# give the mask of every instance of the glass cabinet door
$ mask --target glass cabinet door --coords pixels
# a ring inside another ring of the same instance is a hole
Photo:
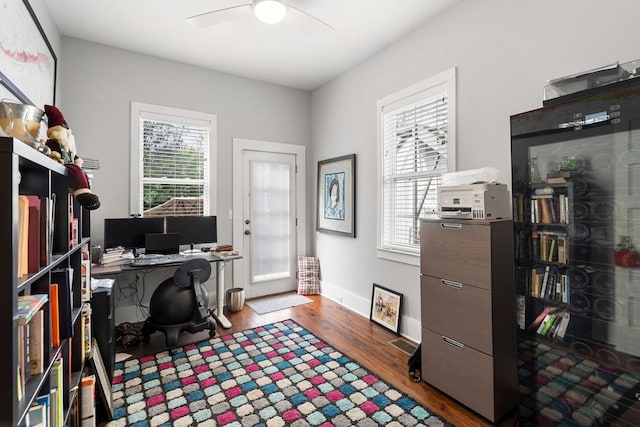
[[[604,425],[631,419],[640,413],[636,397],[640,390],[640,192],[640,88],[635,88],[619,99],[614,96],[601,96],[512,116],[512,181],[516,259],[516,299],[518,306],[521,405],[520,415],[523,425]]]

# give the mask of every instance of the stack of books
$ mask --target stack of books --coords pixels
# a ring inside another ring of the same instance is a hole
[[[41,309],[48,300],[48,295],[44,294],[34,294],[32,295],[22,295],[18,296],[18,306],[17,310],[19,346],[18,347],[19,386],[21,391],[25,389],[26,382],[33,375],[42,374],[44,366],[44,311]]]
[[[126,256],[124,248],[120,247],[110,248],[106,249],[102,256],[101,261],[102,266],[110,266],[124,264],[131,262],[131,257]]]

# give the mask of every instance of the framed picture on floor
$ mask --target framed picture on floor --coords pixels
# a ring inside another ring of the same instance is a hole
[[[351,154],[318,162],[317,223],[316,230],[336,233],[355,237],[355,195],[356,159],[355,154]]]
[[[402,294],[386,288],[374,283],[373,286],[371,303],[370,320],[375,322],[389,329],[398,335],[399,329],[401,308],[402,302]]]

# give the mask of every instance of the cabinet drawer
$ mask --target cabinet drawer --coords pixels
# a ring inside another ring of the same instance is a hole
[[[421,302],[422,326],[464,343],[473,348],[489,355],[493,355],[492,338],[492,321],[491,292],[487,290],[442,279],[421,275]]]
[[[495,420],[494,389],[493,381],[494,373],[493,362],[492,358],[467,346],[459,347],[449,344],[442,336],[427,329],[422,328],[422,377],[425,381],[459,401],[490,420]]]
[[[421,226],[421,273],[469,284],[488,289],[491,285],[491,226],[460,222],[448,222],[444,220],[436,221],[422,221]]]

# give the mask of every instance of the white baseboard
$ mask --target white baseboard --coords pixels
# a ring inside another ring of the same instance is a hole
[[[332,284],[326,281],[321,281],[321,295],[332,300],[361,315],[366,318],[370,317],[371,302],[369,298],[365,298],[348,291],[338,286]],[[408,339],[417,343],[421,343],[421,324],[420,320],[415,319],[403,316],[400,323],[400,335]]]

